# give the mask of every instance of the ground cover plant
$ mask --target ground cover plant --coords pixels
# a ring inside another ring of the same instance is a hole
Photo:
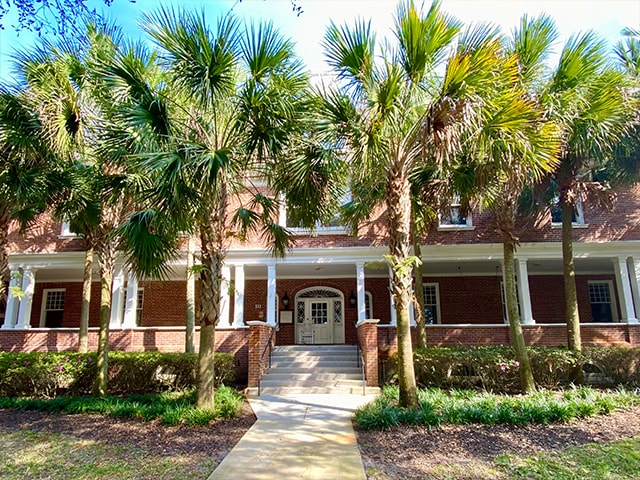
[[[433,427],[450,424],[456,425],[469,424],[507,424],[511,425],[546,424],[557,422],[565,422],[575,419],[610,413],[617,408],[640,404],[640,393],[633,391],[621,389],[614,391],[600,391],[587,387],[571,388],[560,392],[542,391],[527,395],[512,396],[467,390],[420,389],[418,393],[419,405],[417,409],[406,409],[399,406],[397,386],[386,386],[379,397],[355,411],[355,422],[359,428],[384,430],[402,424]]]
[[[126,397],[107,396],[101,397],[77,396],[62,396],[51,399],[11,397],[0,397],[0,408],[27,410],[34,410],[58,413],[71,414],[87,413],[145,420],[160,419],[162,424],[167,426],[184,425],[206,425],[213,420],[233,418],[237,415],[243,403],[243,397],[228,386],[221,386],[215,392],[215,407],[210,409],[201,409],[195,408],[195,392],[193,388],[176,392],[166,392],[158,394],[136,394]]]

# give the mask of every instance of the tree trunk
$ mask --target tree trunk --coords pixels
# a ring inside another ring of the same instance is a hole
[[[195,275],[193,269],[194,264],[195,238],[190,235],[188,239],[187,254],[186,288],[186,325],[185,348],[185,352],[191,354],[195,352],[194,345],[195,315]]]
[[[100,265],[101,285],[100,314],[100,320],[97,357],[97,369],[93,392],[97,396],[103,396],[107,394],[108,372],[109,330],[114,265],[115,261],[115,247],[110,242],[99,247],[97,252]]]
[[[581,352],[581,339],[580,324],[575,277],[575,271],[573,255],[572,224],[573,206],[567,202],[561,200],[562,218],[562,245],[564,286],[565,294],[565,306],[567,327],[568,347],[571,351],[577,352]]]
[[[520,386],[523,393],[530,393],[535,391],[536,389],[534,380],[518,312],[517,296],[515,279],[514,260],[515,245],[509,241],[503,241],[503,250],[505,274],[505,297],[508,317],[516,358],[519,363]]]
[[[79,336],[78,352],[83,353],[88,353],[88,330],[90,310],[91,291],[92,281],[93,257],[94,248],[89,246],[88,245],[85,255],[83,279],[82,300],[80,319]]]
[[[410,408],[417,408],[418,404],[410,326],[410,301],[413,295],[412,288],[412,266],[408,262],[411,243],[410,236],[411,213],[410,184],[404,167],[399,161],[390,168],[387,185],[387,213],[388,217],[390,258],[392,269],[392,281],[391,290],[397,318],[399,401],[401,407]]]
[[[421,247],[421,240],[414,229],[412,230],[413,234],[413,243],[414,255],[421,261],[414,266],[414,288],[415,306],[414,311],[417,328],[417,339],[419,348],[426,348],[426,324],[424,300],[423,287],[423,281]]]
[[[220,318],[222,275],[221,271],[225,253],[225,236],[227,201],[226,181],[219,179],[215,189],[214,198],[211,198],[210,213],[200,227],[201,237],[201,259],[203,267],[201,274],[201,290],[200,294],[202,310],[198,363],[198,379],[196,397],[197,408],[213,408],[215,403],[215,366],[214,362],[215,346],[215,328]]]
[[[0,298],[4,298],[7,293],[7,287],[10,280],[10,273],[8,259],[8,241],[10,218],[8,207],[6,205],[4,208],[0,208]]]

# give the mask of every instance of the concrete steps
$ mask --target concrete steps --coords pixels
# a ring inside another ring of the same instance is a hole
[[[346,345],[290,345],[275,347],[272,353],[271,367],[264,373],[261,382],[261,395],[269,395],[334,393],[343,394],[363,394],[362,370],[358,363],[358,354],[356,346]],[[367,387],[365,393],[378,393],[379,389],[375,387]]]

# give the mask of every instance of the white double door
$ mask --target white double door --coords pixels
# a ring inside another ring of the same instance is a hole
[[[344,327],[342,301],[341,299],[332,299],[314,298],[312,299],[299,299],[297,305],[297,316],[296,321],[297,333],[296,338],[299,344],[323,344],[344,343]]]

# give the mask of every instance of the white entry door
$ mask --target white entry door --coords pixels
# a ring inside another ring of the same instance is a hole
[[[325,344],[344,343],[343,299],[338,291],[323,289],[309,289],[296,296],[296,315],[295,319],[296,333],[296,344]]]

